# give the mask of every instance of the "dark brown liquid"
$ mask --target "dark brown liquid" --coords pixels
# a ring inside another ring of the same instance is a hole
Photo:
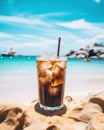
[[[58,62],[60,65],[60,61],[59,61],[53,62],[52,60],[51,64],[52,62],[52,66],[50,65],[49,69],[48,67],[50,74],[53,76],[51,77],[53,78],[49,79],[51,76],[46,73],[46,75],[45,73],[44,75],[45,71],[41,72],[40,69],[42,68],[39,68],[42,63],[42,62],[46,63],[44,62],[48,62],[46,61],[37,61],[38,74],[38,78],[39,92],[39,98],[40,104],[44,105],[42,106],[54,107],[59,106],[63,104],[64,89],[65,77],[65,71],[66,67],[64,69],[60,68],[59,67],[59,71],[57,67],[58,72],[57,70],[56,72],[58,73],[54,73],[53,65],[56,65],[56,62]],[[66,66],[66,62],[65,61],[65,66]],[[52,71],[50,71],[51,69]],[[52,72],[52,74],[50,73]]]

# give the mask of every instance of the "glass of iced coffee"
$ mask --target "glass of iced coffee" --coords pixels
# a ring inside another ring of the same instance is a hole
[[[37,57],[37,65],[38,79],[38,83],[39,97],[39,101],[40,107],[46,110],[58,110],[62,108],[63,108],[64,104],[63,103],[64,94],[65,82],[65,78],[66,68],[67,58],[65,57],[57,57],[57,56],[52,58],[50,55],[50,57],[46,57],[46,58],[41,56],[39,57]]]

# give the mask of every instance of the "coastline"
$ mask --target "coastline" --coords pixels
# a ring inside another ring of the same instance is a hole
[[[38,97],[38,93],[37,80],[36,75],[33,77],[14,77],[14,76],[10,78],[11,77],[5,78],[0,78],[0,82],[1,84],[0,88],[2,91],[0,93],[0,102],[13,101],[17,101],[26,102],[31,101]],[[73,96],[76,95],[82,95],[94,92],[94,91],[98,91],[99,92],[104,90],[104,76],[102,75],[66,75],[65,93],[65,97],[67,95]]]

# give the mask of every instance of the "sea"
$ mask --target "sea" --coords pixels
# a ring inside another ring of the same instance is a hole
[[[37,56],[22,56],[6,57],[2,57],[1,55],[0,60],[0,102],[15,101],[13,102],[17,101],[21,102],[31,101],[37,98],[38,98],[38,92],[37,75],[37,71],[36,64]],[[65,95],[82,94],[90,93],[92,92],[99,91],[99,92],[104,90],[104,59],[91,59],[90,62],[85,62],[85,60],[84,59],[72,58],[67,58],[66,78],[65,89]]]

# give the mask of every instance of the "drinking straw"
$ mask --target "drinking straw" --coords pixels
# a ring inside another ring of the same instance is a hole
[[[57,53],[57,57],[59,57],[60,51],[60,47],[61,37],[59,37],[58,42],[58,48]]]

